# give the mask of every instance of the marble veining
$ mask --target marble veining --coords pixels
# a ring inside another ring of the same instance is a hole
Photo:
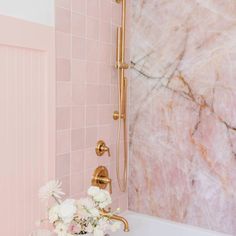
[[[130,166],[129,209],[153,215],[176,221],[231,234],[236,236],[236,0],[132,0],[132,40],[131,45],[132,73],[130,97]]]

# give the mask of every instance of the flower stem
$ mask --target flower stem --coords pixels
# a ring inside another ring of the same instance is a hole
[[[61,203],[59,199],[58,199],[53,195],[52,194],[53,199],[60,205]]]

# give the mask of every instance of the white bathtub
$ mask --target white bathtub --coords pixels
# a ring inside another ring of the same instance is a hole
[[[218,233],[212,231],[206,230],[196,227],[186,225],[172,222],[171,221],[163,220],[158,218],[131,212],[127,212],[122,215],[129,221],[130,228],[130,232],[126,233],[121,230],[120,231],[113,234],[111,235],[114,236],[230,236],[230,235]]]

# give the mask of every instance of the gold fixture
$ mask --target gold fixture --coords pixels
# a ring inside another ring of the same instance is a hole
[[[108,169],[104,166],[99,166],[99,168],[98,166],[94,172],[93,177],[91,183],[94,186],[96,186],[100,188],[101,189],[106,189],[109,184],[109,192],[112,193],[112,181],[109,177]]]
[[[116,120],[120,119],[118,118],[124,119],[124,114],[121,114],[121,118],[118,111],[114,111],[113,115],[113,119]]]
[[[122,17],[121,22],[122,20],[121,26],[117,28],[117,38],[116,59],[116,63],[115,67],[117,68],[118,72],[118,95],[119,93],[118,105],[119,109],[113,113],[113,119],[118,121],[117,141],[116,146],[116,167],[117,179],[119,187],[122,192],[125,192],[127,187],[127,161],[128,163],[127,145],[126,110],[126,106],[127,100],[126,102],[127,92],[127,79],[125,76],[125,70],[129,68],[129,65],[125,61],[125,45],[126,23],[126,0],[116,0],[116,2],[122,4]],[[120,171],[120,154],[121,132],[121,127],[123,123],[124,137],[124,165],[123,163],[124,168],[122,172],[122,178]],[[121,120],[123,121],[121,125]]]
[[[103,140],[99,140],[97,143],[95,150],[97,155],[97,156],[101,156],[106,152],[108,152],[108,156],[110,156],[110,150],[109,148]]]
[[[124,225],[124,232],[129,232],[129,226],[128,221],[124,218],[120,216],[116,215],[111,215],[110,212],[106,211],[107,210],[102,209],[100,212],[101,215],[110,219],[113,220],[119,221],[123,223]]]

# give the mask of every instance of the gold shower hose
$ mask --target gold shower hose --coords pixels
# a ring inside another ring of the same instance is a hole
[[[116,142],[116,170],[118,185],[121,191],[125,192],[127,188],[128,170],[127,169],[128,161],[127,138],[127,132],[126,113],[127,91],[127,79],[125,76],[125,70],[128,69],[128,65],[125,62],[125,41],[126,19],[126,0],[116,0],[116,2],[122,4],[122,26],[117,28],[117,62],[116,67],[118,70],[118,94],[119,92],[118,99],[118,113],[116,119],[118,119],[117,141]],[[123,170],[121,174],[120,164],[121,154],[121,142],[124,143],[124,155]],[[123,126],[124,140],[121,140],[121,133],[122,119],[123,121]]]

